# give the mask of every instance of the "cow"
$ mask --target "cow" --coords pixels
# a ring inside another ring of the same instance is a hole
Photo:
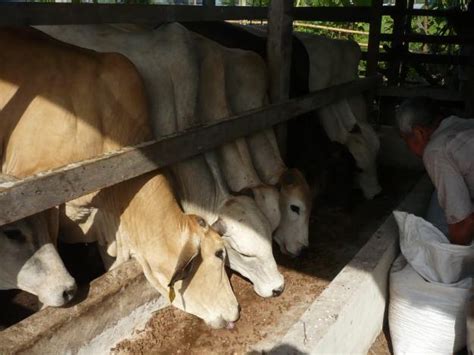
[[[21,289],[37,296],[42,305],[57,307],[65,305],[73,298],[77,289],[76,283],[66,269],[56,249],[56,244],[58,232],[58,208],[47,210],[0,227],[0,290],[15,289]],[[12,176],[0,175],[0,191],[6,189],[18,180]]]
[[[354,158],[357,165],[354,170],[346,169],[342,170],[357,176],[357,183],[367,199],[373,198],[380,190],[375,169],[375,153],[378,149],[378,139],[371,127],[365,123],[365,104],[361,95],[335,104],[336,110],[332,108],[320,110],[316,113],[309,113],[288,122],[288,161],[293,165],[300,167],[299,161],[303,155],[308,162],[315,159],[310,155],[315,154],[322,160],[328,159],[317,151],[322,150],[339,159],[337,165],[347,164],[347,168],[353,166]],[[360,52],[351,50],[352,42],[346,41],[334,41],[320,36],[294,35],[292,43],[292,54],[290,72],[290,97],[296,97],[309,93],[310,90],[314,90],[354,79],[357,72],[353,70],[352,62],[358,63]],[[227,47],[244,49],[252,51],[266,59],[266,33],[259,29],[250,27],[243,27],[224,22],[204,22],[187,22],[182,24],[188,28]],[[331,141],[341,143],[323,146],[324,142],[316,141],[311,134],[323,128]],[[334,132],[338,132],[342,127],[345,139],[341,142],[335,140]],[[342,145],[348,148],[353,158],[345,161],[346,153],[340,153]],[[336,58],[351,61],[348,65],[344,62],[343,66],[333,63]],[[339,173],[341,169],[335,169],[330,175],[328,181],[335,181],[332,177]],[[353,124],[348,130],[353,134],[347,139],[347,127],[343,124]],[[363,128],[354,124],[354,115]],[[319,124],[315,118],[321,118],[323,125]],[[332,75],[342,74],[332,81]],[[346,185],[349,179],[341,179]],[[330,122],[339,125],[330,127]],[[318,181],[314,184],[320,186],[322,182]],[[341,106],[341,102],[346,102],[341,108],[336,106]],[[346,109],[349,102],[350,110]],[[321,170],[320,166],[315,170]],[[327,165],[324,160],[323,166]]]
[[[381,188],[378,182],[376,166],[376,158],[379,147],[379,140],[374,130],[366,121],[367,114],[364,100],[361,94],[338,101],[320,109],[316,112],[326,133],[331,141],[346,145],[356,162],[358,170],[357,175],[357,183],[360,187],[366,199],[371,199],[381,192]],[[296,36],[302,41],[308,53],[310,65],[309,76],[309,90],[314,91],[353,80],[358,78],[358,65],[361,55],[360,48],[356,42],[352,41],[330,39],[325,37],[300,33]]]
[[[295,169],[288,169],[281,157],[272,128],[264,131],[233,142],[237,146],[238,158],[233,159],[221,153],[221,163],[227,181],[232,191],[241,191],[256,185],[274,187],[279,189],[279,199],[276,204],[280,214],[280,221],[274,234],[274,238],[283,253],[295,256],[299,255],[303,249],[308,246],[308,232],[309,218],[311,211],[311,202],[309,188],[303,175]],[[214,114],[215,119],[232,114],[237,114],[261,107],[268,102],[267,93],[268,81],[265,64],[261,58],[251,51],[225,48],[199,35],[193,34],[199,45],[203,66],[212,67],[214,71],[202,69],[214,76],[204,81],[213,87],[200,91],[206,94],[205,100],[200,101],[203,107],[199,110],[205,112],[211,107],[222,107],[222,114]],[[206,103],[211,100],[220,104],[210,105]],[[200,117],[212,115],[201,113]],[[240,175],[231,172],[239,171],[240,166]],[[231,163],[239,160],[240,164]]]
[[[0,96],[6,101],[0,114],[2,158],[2,173],[23,177],[86,159],[127,146],[137,144],[153,138],[143,81],[133,64],[122,55],[114,53],[100,53],[63,43],[31,28],[5,28],[0,31],[0,46],[5,49],[0,54]],[[232,326],[239,316],[239,307],[224,268],[225,250],[223,240],[201,217],[184,214],[175,198],[168,175],[155,171],[82,197],[72,202],[78,220],[74,221],[77,228],[71,229],[71,234],[85,232],[84,224],[88,226],[87,232],[101,242],[106,241],[105,249],[119,259],[117,264],[133,256],[140,264],[148,281],[175,306],[201,318],[212,327]]]
[[[169,24],[152,31],[134,26],[121,27],[111,26],[39,26],[41,30],[64,41],[88,48],[119,52],[128,56],[135,64],[143,77],[151,105],[155,137],[159,138],[197,125],[200,119],[204,121],[212,121],[213,117],[222,118],[229,114],[221,109],[218,101],[208,102],[201,97],[213,94],[205,87],[212,84],[221,85],[222,81],[207,81],[213,69],[200,64],[198,44],[188,31],[178,24]],[[185,211],[200,214],[211,224],[216,222],[216,218],[220,219],[218,225],[224,236],[229,256],[229,266],[253,282],[256,292],[263,297],[276,296],[283,290],[284,285],[283,278],[278,271],[271,250],[271,231],[278,225],[279,215],[276,190],[256,184],[252,190],[255,194],[258,207],[267,212],[266,216],[277,215],[268,221],[256,207],[253,200],[239,196],[231,196],[224,184],[217,185],[220,178],[216,172],[219,167],[211,171],[201,157],[178,164],[172,169]],[[236,150],[234,144],[229,144],[222,149],[233,154]],[[246,167],[247,171],[253,169],[247,153]],[[270,197],[265,199],[267,190]],[[241,172],[236,168],[236,174]]]
[[[255,62],[256,56],[250,52],[226,48],[204,37],[190,33],[196,45],[200,67],[200,86],[197,113],[200,122],[208,123],[218,121],[226,117],[241,113],[241,108],[233,104],[233,99],[248,87],[239,87],[238,83],[245,86],[245,82],[236,82],[232,74],[236,72],[251,76],[253,72],[246,71],[253,68],[257,72],[266,70],[264,64],[257,59],[256,68],[246,66]],[[272,186],[262,183],[253,165],[251,156],[245,138],[240,138],[217,149],[221,168],[226,181],[231,191],[238,193],[247,193],[251,195],[270,222],[273,231],[279,226],[281,217],[279,206],[279,195],[277,190]]]

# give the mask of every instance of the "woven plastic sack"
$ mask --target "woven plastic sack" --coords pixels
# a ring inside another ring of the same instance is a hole
[[[390,283],[389,325],[394,354],[451,354],[463,348],[466,344],[466,307],[470,289],[472,285],[472,279],[468,278],[454,284],[447,285],[425,281],[407,262],[402,255],[394,263],[391,270]]]
[[[467,346],[468,354],[473,355],[474,355],[474,288],[471,288],[470,299],[468,302],[467,309]]]
[[[400,234],[400,248],[404,256],[410,265],[425,279],[434,282],[449,284],[455,283],[465,278],[474,276],[474,245],[464,246],[451,244],[445,235],[438,229],[430,223],[421,218],[414,215],[399,211],[394,211],[394,215],[398,225]]]

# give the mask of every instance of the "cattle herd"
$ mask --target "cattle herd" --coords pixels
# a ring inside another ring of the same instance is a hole
[[[213,328],[232,327],[239,317],[240,308],[225,271],[226,265],[252,282],[255,292],[262,297],[279,296],[284,290],[284,278],[278,270],[272,251],[273,239],[284,253],[297,257],[308,244],[309,220],[314,197],[330,190],[336,180],[343,183],[333,191],[357,185],[369,200],[379,192],[375,162],[379,144],[376,134],[366,120],[365,103],[360,95],[330,105],[289,124],[289,165],[282,160],[272,128],[240,139],[206,153],[93,193],[30,217],[0,227],[0,289],[21,289],[36,295],[45,306],[62,306],[73,298],[77,287],[54,248],[58,238],[67,243],[97,242],[106,268],[113,268],[133,257],[137,260],[150,284],[175,306],[202,319]],[[263,33],[224,23],[167,24],[152,28],[125,25],[63,26],[39,26],[35,28],[0,28],[0,151],[2,159],[0,189],[7,188],[14,180],[178,132],[200,124],[214,122],[267,104],[268,79],[265,62],[265,39]],[[295,96],[357,78],[360,50],[355,43],[307,35],[294,36],[291,95]],[[344,161],[349,161],[347,171],[354,176],[341,179]]]

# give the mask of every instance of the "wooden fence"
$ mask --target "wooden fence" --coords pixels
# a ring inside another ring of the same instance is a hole
[[[372,76],[311,93],[306,96],[289,100],[289,72],[291,56],[292,19],[332,20],[336,19],[354,19],[368,21],[372,10],[365,8],[355,10],[342,8],[334,9],[293,8],[291,0],[273,1],[269,9],[258,7],[215,7],[213,1],[209,1],[203,6],[112,5],[84,4],[4,3],[0,3],[0,25],[90,24],[97,23],[155,23],[176,21],[249,19],[269,19],[269,32],[267,43],[270,78],[270,94],[273,104],[263,108],[225,119],[218,123],[194,128],[160,140],[144,143],[135,147],[127,147],[116,152],[23,179],[0,193],[0,225],[6,224],[89,193],[112,185],[204,152],[222,144],[284,122],[299,115],[331,103],[339,99],[360,93],[367,90],[374,90],[381,82],[380,77]],[[284,135],[284,128],[276,131]]]

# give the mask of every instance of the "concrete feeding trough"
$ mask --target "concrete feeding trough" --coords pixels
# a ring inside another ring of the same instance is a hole
[[[337,353],[366,354],[378,335],[382,330],[385,312],[388,300],[388,278],[390,266],[399,252],[398,229],[394,216],[390,215],[374,234],[368,242],[352,260],[338,275],[331,283],[329,287],[322,293],[285,335],[282,339],[264,342],[256,346],[256,350],[282,349],[282,352],[288,349],[294,349],[300,352],[311,353]],[[420,215],[424,213],[426,209],[433,190],[432,185],[428,178],[424,176],[396,209]]]
[[[151,313],[166,306],[166,301],[149,285],[144,276],[139,265],[134,261],[130,261],[107,273],[92,282],[87,293],[87,298],[78,303],[65,308],[46,308],[10,327],[0,333],[0,353],[5,354],[21,353],[38,354],[56,353],[61,354],[92,354],[107,353],[112,345],[131,335],[134,330],[144,325]]]
[[[309,353],[366,353],[382,328],[387,300],[388,271],[391,264],[398,252],[398,231],[394,219],[390,214],[355,256],[337,275],[321,293],[305,304],[298,318],[288,319],[289,324],[270,324],[263,337],[247,338],[246,351],[274,351],[283,353],[290,351]],[[148,284],[136,262],[128,262],[92,282],[86,299],[67,308],[46,308],[0,333],[1,353],[35,353],[94,354],[106,353],[123,340],[132,341],[141,337],[135,330],[143,328],[154,312],[167,307],[167,302]],[[417,214],[424,212],[433,187],[426,177],[420,180],[397,208]],[[127,348],[119,348],[115,352],[128,353]],[[208,334],[222,334],[223,330],[213,331]],[[271,300],[262,300],[267,304],[272,307]],[[215,349],[210,343],[208,350]],[[233,336],[228,331],[226,336]]]

